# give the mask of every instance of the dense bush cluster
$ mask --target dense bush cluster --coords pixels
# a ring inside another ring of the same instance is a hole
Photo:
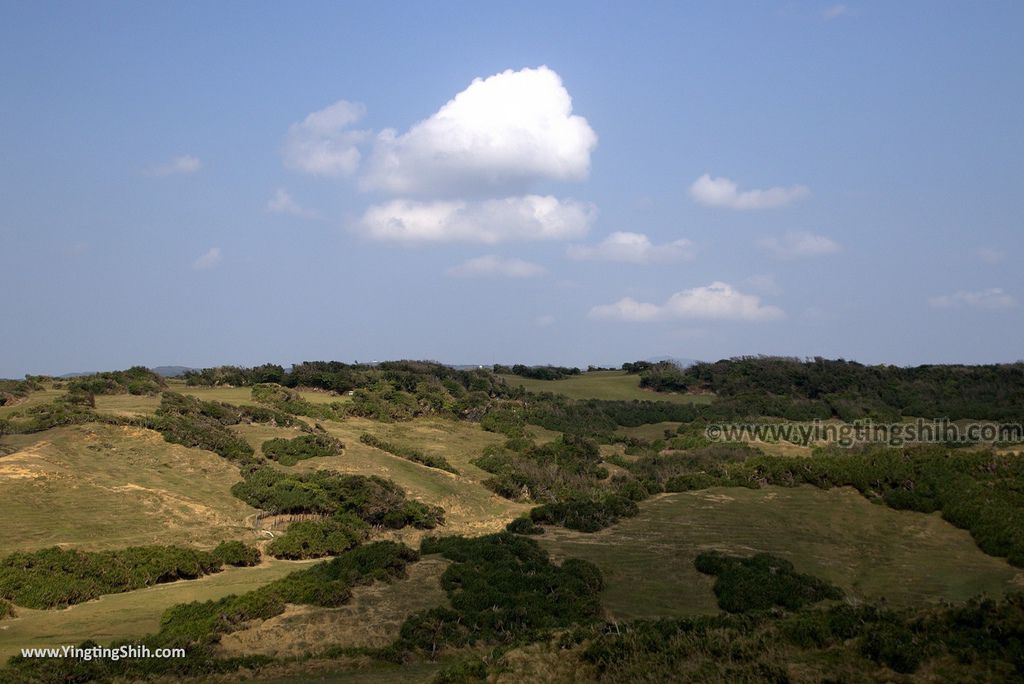
[[[284,535],[276,538],[268,544],[266,552],[273,557],[296,560],[337,555],[356,546],[368,537],[370,528],[368,524],[358,517],[350,513],[341,513],[320,521],[297,521],[290,524]]]
[[[541,380],[557,380],[581,374],[581,370],[576,367],[569,367],[548,365],[536,366],[528,366],[521,364],[517,364],[512,366],[494,365],[493,372],[499,374],[514,375],[527,378]]]
[[[445,521],[443,509],[406,499],[404,491],[392,481],[376,476],[349,475],[327,470],[320,470],[303,474],[285,473],[270,467],[254,467],[243,472],[243,480],[232,487],[232,494],[254,507],[273,513],[313,513],[326,514],[351,513],[369,524],[395,528],[411,526],[430,530]]]
[[[104,594],[119,593],[161,583],[184,579],[194,579],[220,570],[223,565],[251,565],[258,561],[258,551],[229,542],[210,552],[189,548],[169,546],[131,547],[117,551],[85,552],[55,547],[33,552],[14,553],[0,561],[0,598],[28,608],[50,608],[66,606],[90,600]]]
[[[597,445],[586,438],[564,435],[555,441],[539,446],[530,441],[510,438],[504,446],[492,446],[485,449],[483,455],[473,460],[473,464],[493,475],[482,483],[496,493],[508,499],[544,502],[552,502],[588,498],[602,491],[600,483],[609,474],[601,464],[601,457]]]
[[[305,459],[334,456],[340,454],[345,446],[341,441],[323,432],[318,432],[313,434],[301,435],[292,439],[278,438],[265,441],[261,448],[263,455],[286,466],[292,466]]]
[[[600,614],[599,593],[603,585],[601,573],[592,563],[570,558],[559,567],[551,562],[546,552],[533,540],[507,533],[502,533],[476,538],[453,537],[424,539],[421,554],[440,554],[453,562],[441,577],[441,582],[449,597],[452,608],[436,608],[414,614],[403,625],[396,649],[414,650],[433,655],[445,647],[459,647],[476,643],[508,643],[551,630],[594,621]]]
[[[690,388],[692,381],[677,364],[669,362],[661,362],[654,364],[650,364],[645,368],[638,371],[640,375],[640,386],[654,391],[665,392],[685,392]]]
[[[194,397],[173,392],[164,392],[155,416],[129,419],[129,423],[152,429],[161,433],[166,441],[189,447],[205,449],[240,464],[250,464],[256,462],[253,449],[243,438],[230,430],[228,426],[244,423],[266,423],[278,426],[293,426],[309,432],[314,430],[290,415],[267,407],[238,406],[216,401],[204,401]]]
[[[261,557],[259,550],[240,541],[227,541],[219,544],[211,553],[215,559],[219,561],[222,565],[237,567],[250,567],[259,564]]]
[[[716,576],[714,591],[720,607],[727,612],[738,613],[771,609],[776,606],[796,611],[805,606],[825,600],[837,600],[843,598],[843,592],[839,588],[813,576],[796,572],[794,566],[788,561],[763,552],[750,557],[737,557],[712,551],[699,554],[693,563],[700,573]]]
[[[42,389],[42,385],[37,381],[31,378],[27,378],[23,380],[10,380],[0,379],[0,406],[12,404],[24,398],[33,391]]]
[[[136,366],[126,370],[98,373],[74,378],[68,381],[67,388],[70,392],[77,392],[94,395],[130,394],[137,395],[156,395],[167,385],[162,376],[142,366]]]
[[[551,503],[533,508],[530,512],[530,518],[533,523],[560,526],[585,532],[595,532],[615,524],[623,518],[635,516],[640,512],[636,502],[626,497],[615,495],[607,495],[594,501],[589,499]]]
[[[787,663],[800,663],[802,675],[809,681],[906,681],[898,675],[918,672],[927,661],[936,669],[924,679],[929,682],[937,671],[948,681],[1017,681],[1024,677],[1024,594],[1012,594],[1001,601],[973,600],[962,606],[918,613],[890,611],[873,606],[838,605],[827,610],[807,610],[779,615],[764,613],[636,622],[613,630],[584,629],[571,636],[573,641],[584,643],[583,659],[595,667],[599,681],[791,681]],[[889,670],[874,671],[880,665]]]
[[[363,433],[360,437],[360,441],[367,445],[387,452],[399,457],[430,467],[457,474],[459,472],[443,456],[427,454],[414,448],[400,446],[386,441],[368,433]]]
[[[22,409],[10,415],[8,419],[0,420],[0,436],[7,434],[26,434],[39,432],[54,428],[97,421],[110,422],[108,418],[102,418],[94,412],[89,400],[91,396],[76,393],[60,397],[51,402]]]

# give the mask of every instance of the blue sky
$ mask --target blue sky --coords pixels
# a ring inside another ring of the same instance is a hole
[[[1024,55],[1018,40],[1024,5],[1014,2],[590,3],[63,3],[0,3],[0,266],[3,276],[0,377],[152,365],[431,358],[454,363],[606,363],[666,355],[712,360],[742,354],[818,355],[897,364],[1010,361],[1022,358],[1024,284],[1020,268],[1024,166]]]

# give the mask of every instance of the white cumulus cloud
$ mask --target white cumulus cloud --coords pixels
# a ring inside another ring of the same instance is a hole
[[[578,260],[593,260],[638,263],[667,262],[693,259],[692,243],[687,238],[656,246],[645,234],[631,232],[614,232],[596,245],[572,245],[567,248],[567,254],[570,258]]]
[[[591,153],[598,140],[585,118],[572,113],[572,100],[559,75],[545,66],[533,69],[510,70],[482,79],[478,78],[428,118],[401,134],[389,128],[377,134],[362,182],[364,189],[382,190],[394,194],[456,196],[523,193],[537,180],[577,181],[588,177]]]
[[[534,263],[515,258],[504,258],[493,255],[485,255],[467,261],[448,270],[448,275],[459,277],[491,277],[524,278],[536,277],[544,273],[543,267]]]
[[[746,210],[764,209],[782,207],[810,196],[810,191],[806,186],[798,185],[787,187],[774,187],[767,189],[756,189],[740,191],[736,182],[724,177],[713,178],[708,174],[704,174],[690,186],[689,192],[694,201],[707,206]]]
[[[1006,292],[1001,288],[991,288],[978,291],[958,291],[952,294],[929,298],[929,303],[932,307],[941,308],[969,307],[973,308],[994,310],[1011,308],[1017,305],[1014,297]]]
[[[596,215],[596,210],[592,205],[548,196],[527,195],[519,197],[478,201],[442,200],[424,202],[400,199],[369,207],[355,225],[356,230],[375,240],[405,242],[473,242],[489,244],[508,241],[574,239],[585,235]]]
[[[191,155],[182,155],[174,158],[169,162],[151,167],[147,170],[148,175],[153,176],[160,177],[172,175],[179,175],[195,173],[202,168],[202,163],[200,159]]]
[[[841,246],[830,238],[805,231],[790,231],[779,237],[771,237],[763,239],[758,242],[760,247],[774,257],[782,259],[793,259],[833,254],[842,250]]]
[[[304,207],[297,203],[289,192],[283,188],[278,188],[267,204],[267,212],[286,214],[309,219],[319,218],[319,214],[315,211]]]
[[[282,150],[282,154],[285,166],[293,170],[317,176],[350,176],[357,170],[362,156],[358,146],[373,135],[368,131],[353,130],[349,128],[365,115],[365,105],[341,100],[325,108],[311,113],[303,121],[292,124],[287,133]]]
[[[216,267],[222,260],[221,249],[218,247],[211,247],[209,250],[199,257],[193,262],[193,268],[197,270],[207,270]]]
[[[777,319],[784,316],[784,312],[777,307],[763,304],[758,296],[740,292],[727,283],[716,281],[709,285],[685,290],[675,293],[663,304],[643,303],[627,297],[613,303],[593,307],[589,314],[591,318],[643,322],[688,319],[707,319],[757,321]]]

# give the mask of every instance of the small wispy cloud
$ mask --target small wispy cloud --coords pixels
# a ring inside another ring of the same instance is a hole
[[[193,269],[198,270],[208,270],[217,266],[222,260],[221,248],[212,246],[209,250],[199,257],[193,263]]]
[[[849,14],[849,7],[844,4],[834,4],[822,10],[821,15],[824,20],[831,21]]]
[[[166,163],[153,166],[146,170],[147,175],[158,177],[189,174],[199,171],[202,167],[202,163],[200,159],[191,155],[183,155],[174,158]]]
[[[654,245],[646,235],[632,232],[615,232],[596,245],[573,245],[567,248],[567,254],[571,259],[639,263],[667,262],[693,259],[692,243],[688,240],[682,239],[660,245]]]
[[[456,277],[487,277],[526,278],[537,277],[545,272],[541,265],[515,258],[504,258],[493,255],[485,255],[467,261],[448,270],[446,274]]]
[[[282,154],[285,166],[293,170],[316,176],[349,176],[356,172],[361,160],[361,153],[357,146],[369,139],[372,135],[371,131],[354,130],[349,128],[365,115],[366,109],[362,103],[341,100],[325,108],[311,113],[305,119],[290,126],[283,145]]]
[[[689,193],[693,200],[706,206],[745,210],[753,210],[783,207],[810,196],[810,191],[806,186],[798,185],[740,191],[736,182],[724,177],[712,177],[705,173],[690,186]]]
[[[1004,252],[990,247],[980,247],[975,250],[976,257],[987,264],[994,264],[1002,262],[1006,256]]]
[[[534,321],[534,325],[538,327],[547,327],[552,325],[556,322],[556,318],[552,314],[547,314],[537,317]]]
[[[286,214],[308,219],[315,219],[320,218],[319,213],[313,210],[304,207],[297,203],[289,192],[283,188],[278,188],[267,204],[267,211],[273,213]]]
[[[781,259],[790,259],[803,258],[833,254],[841,251],[842,247],[830,238],[805,231],[790,231],[780,237],[770,237],[758,241],[758,245],[772,256]]]
[[[985,290],[973,291],[958,291],[952,294],[933,297],[928,300],[930,306],[937,308],[949,308],[966,307],[991,310],[998,310],[1011,308],[1016,306],[1016,299],[1001,288],[990,288]]]

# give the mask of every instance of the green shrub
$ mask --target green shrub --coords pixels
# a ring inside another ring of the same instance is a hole
[[[702,573],[717,576],[714,591],[719,605],[723,610],[734,613],[765,610],[778,606],[796,611],[806,605],[829,599],[840,599],[844,594],[839,588],[813,576],[797,573],[790,562],[765,553],[760,553],[748,558],[734,557],[712,551],[701,553],[694,561],[695,568]]]
[[[577,561],[560,567],[551,563],[547,554],[534,540],[508,533],[500,533],[477,538],[452,537],[423,539],[421,550],[423,554],[439,553],[453,562],[442,576],[441,582],[450,599],[451,608],[437,608],[414,614],[403,624],[398,647],[433,654],[443,647],[457,647],[476,642],[493,643],[510,643],[578,623],[588,623],[599,618],[601,610],[598,598],[600,570],[585,561]]]
[[[559,502],[543,505],[530,510],[530,519],[537,524],[555,525],[585,532],[595,532],[615,524],[622,518],[634,516],[640,511],[635,501],[616,495],[607,495],[602,499]]]
[[[537,525],[530,517],[521,517],[513,520],[506,525],[506,530],[511,533],[532,535],[543,534],[544,530],[541,526]]]
[[[182,579],[193,579],[219,571],[224,563],[215,553],[174,546],[144,546],[113,551],[85,552],[55,547],[38,551],[12,554],[0,561],[0,598],[28,608],[47,608],[62,607],[87,601],[105,594],[118,593]],[[220,556],[229,555],[224,549]]]
[[[431,528],[444,523],[444,510],[407,500],[404,491],[391,481],[377,476],[350,475],[327,470],[320,470],[303,474],[285,473],[269,467],[256,467],[243,472],[243,480],[232,487],[232,494],[252,506],[273,513],[309,513],[332,514],[346,512],[351,513],[372,525],[383,525],[396,528],[412,525],[417,527]]]
[[[359,518],[351,514],[345,513],[324,521],[299,521],[291,523],[284,535],[276,538],[267,546],[267,553],[273,557],[295,560],[337,555],[354,547],[368,537],[369,526]]]
[[[259,564],[261,557],[259,550],[240,541],[226,541],[221,543],[210,553],[223,565],[242,567],[250,567]]]
[[[291,439],[277,438],[265,441],[262,446],[262,451],[265,456],[287,466],[292,466],[305,459],[334,456],[340,454],[344,446],[342,442],[324,432],[315,434],[303,435]]]

